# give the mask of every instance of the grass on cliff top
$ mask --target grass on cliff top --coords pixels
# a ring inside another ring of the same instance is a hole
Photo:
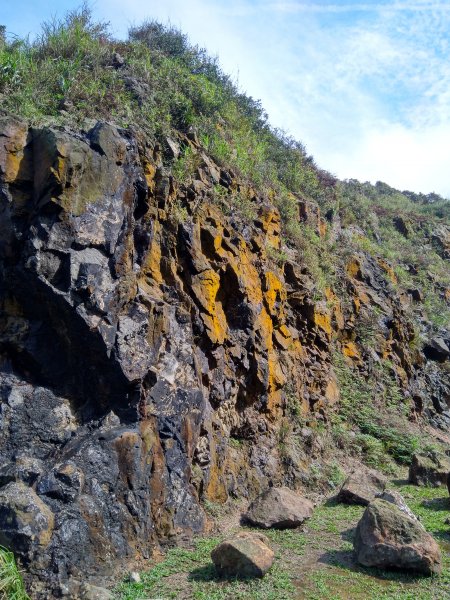
[[[276,555],[274,566],[262,580],[229,580],[217,577],[209,553],[222,538],[199,538],[191,550],[175,548],[168,551],[163,561],[142,575],[142,584],[123,583],[115,589],[116,600],[141,600],[152,598],[186,600],[412,600],[450,600],[450,527],[444,522],[450,511],[450,500],[445,488],[422,488],[408,485],[403,481],[395,481],[391,484],[403,494],[410,507],[441,546],[443,557],[443,572],[441,576],[425,577],[403,572],[364,568],[355,563],[352,543],[355,527],[364,510],[363,507],[338,504],[332,499],[317,507],[311,519],[302,530],[266,531]]]
[[[375,186],[354,180],[339,182],[334,176],[317,167],[303,145],[281,131],[271,127],[261,103],[241,91],[231,77],[224,73],[217,59],[189,41],[188,37],[176,28],[152,21],[131,28],[127,41],[113,39],[106,23],[93,21],[89,5],[83,4],[80,9],[68,13],[65,19],[44,23],[36,40],[9,38],[0,33],[0,104],[3,110],[27,119],[33,124],[69,125],[75,128],[86,126],[86,118],[113,121],[121,127],[142,130],[148,136],[163,141],[164,136],[195,132],[202,147],[222,168],[234,170],[241,181],[253,186],[262,198],[274,203],[281,213],[283,225],[283,242],[297,253],[299,261],[307,267],[315,286],[317,299],[321,299],[326,287],[336,287],[344,247],[318,236],[307,224],[299,222],[298,199],[313,199],[330,219],[339,218],[344,226],[358,225],[367,235],[345,244],[347,250],[358,251],[365,243],[364,252],[388,258],[402,275],[400,283],[403,287],[418,287],[426,294],[425,313],[436,328],[450,323],[450,311],[442,299],[445,282],[450,283],[445,263],[429,246],[424,232],[432,230],[437,223],[448,222],[450,203],[435,194],[424,195],[398,191],[379,181]],[[189,156],[189,146],[185,146],[180,157],[175,161],[165,158],[180,183],[192,176],[196,166]],[[255,206],[237,195],[229,199],[234,211],[251,221],[254,217]],[[399,215],[405,215],[414,225],[410,240],[405,240],[394,229],[391,221]],[[405,277],[405,267],[408,263],[419,267],[418,275]],[[179,215],[186,216],[186,207],[179,207]],[[282,252],[275,258],[282,262],[286,255]],[[429,279],[430,270],[434,272],[436,283]]]
[[[25,590],[24,584],[19,570],[16,564],[13,553],[0,546],[0,600],[30,600],[30,599]]]

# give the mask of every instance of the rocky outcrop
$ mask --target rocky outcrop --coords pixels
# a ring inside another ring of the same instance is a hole
[[[251,578],[261,578],[268,572],[272,565],[274,560],[274,554],[269,545],[269,541],[266,536],[251,532],[241,532],[226,540],[217,546],[211,553],[211,557],[214,564],[219,575],[228,577]]]
[[[265,491],[252,502],[247,512],[243,517],[245,521],[255,526],[267,529],[271,528],[282,529],[298,527],[311,517],[313,510],[313,505],[310,501],[286,488],[276,488],[272,487]]]
[[[360,564],[369,567],[405,569],[428,575],[441,572],[442,564],[441,552],[437,543],[423,528],[417,520],[412,519],[393,503],[378,499],[367,507],[356,529],[354,544],[357,559]]]
[[[378,496],[383,493],[387,482],[386,478],[374,470],[368,470],[358,469],[349,475],[342,485],[337,496],[337,501],[349,504],[358,504],[366,506]]]
[[[293,262],[281,269],[270,262],[267,251],[280,245],[280,218],[276,208],[248,188],[240,189],[254,205],[258,217],[250,225],[234,216],[225,217],[212,201],[215,185],[238,187],[239,183],[204,155],[193,183],[179,189],[162,161],[160,145],[106,123],[97,123],[77,132],[62,128],[31,128],[11,117],[0,118],[0,379],[2,435],[0,446],[1,511],[7,511],[16,527],[0,526],[0,536],[17,555],[35,582],[41,580],[50,591],[69,579],[90,578],[99,583],[117,567],[149,556],[152,546],[169,537],[202,531],[204,520],[200,497],[222,502],[231,494],[255,495],[272,480],[283,483],[277,437],[278,420],[283,411],[286,379],[291,378],[305,411],[323,411],[336,400],[329,348],[331,330],[326,309],[299,290],[305,277]],[[24,507],[13,501],[19,485],[34,508],[37,528],[24,543],[18,535]],[[230,437],[245,441],[265,440],[240,453],[226,444]],[[180,220],[178,207],[182,206],[188,217]]]
[[[447,478],[450,471],[450,458],[442,454],[433,452],[428,453],[414,454],[412,460],[409,470],[409,481],[415,485],[424,486],[430,486],[437,487],[447,484]]]
[[[336,290],[328,287],[320,294],[310,273],[293,250],[283,255],[281,221],[273,190],[259,193],[233,173],[212,161],[193,134],[155,141],[137,130],[123,130],[104,122],[89,122],[77,131],[62,127],[34,127],[4,114],[0,119],[0,415],[0,514],[8,515],[7,525],[0,519],[0,539],[14,551],[33,582],[33,598],[50,597],[82,580],[101,587],[105,578],[148,557],[158,543],[203,531],[205,520],[201,500],[224,502],[229,496],[253,498],[269,487],[294,486],[308,471],[308,426],[295,430],[296,444],[281,446],[279,433],[295,399],[297,411],[310,423],[325,422],[339,404],[340,392],[332,361],[334,352],[369,378],[374,360],[387,359],[415,414],[427,410],[439,425],[446,424],[447,389],[439,376],[438,361],[425,381],[410,344],[414,335],[399,296],[392,289],[396,277],[391,265],[361,252],[347,257],[341,283],[350,302],[344,307]],[[347,235],[324,219],[311,200],[293,197],[299,218],[318,237]],[[356,325],[374,305],[380,313],[375,348],[370,355],[364,350]],[[196,159],[191,176],[181,185],[172,176],[171,165],[188,146]],[[250,208],[244,219],[232,198]],[[433,389],[433,401],[427,403],[427,389]],[[34,527],[24,527],[32,514]]]

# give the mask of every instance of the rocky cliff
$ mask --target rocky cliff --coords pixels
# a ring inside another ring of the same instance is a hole
[[[202,501],[225,502],[229,496],[252,497],[271,483],[295,487],[306,484],[312,455],[311,432],[330,423],[343,401],[339,368],[379,386],[373,393],[384,397],[390,380],[399,392],[406,420],[429,422],[444,429],[450,427],[448,369],[449,335],[443,330],[420,345],[409,314],[412,306],[421,302],[420,291],[399,289],[392,265],[362,248],[337,255],[340,283],[319,294],[299,252],[288,249],[283,240],[275,195],[264,194],[210,157],[193,134],[155,140],[132,128],[124,130],[105,122],[90,122],[83,128],[35,127],[6,114],[0,118],[0,425],[0,543],[12,549],[26,569],[34,597],[56,597],[64,587],[85,579],[97,581],[150,556],[158,544],[203,531],[205,523]],[[297,220],[345,249],[354,230],[343,226],[336,213],[321,217],[319,206],[304,196],[293,197]],[[181,184],[173,175],[173,163],[187,147],[196,160],[189,178]],[[442,252],[448,252],[448,229],[443,224],[437,235]],[[238,194],[252,209],[245,217],[231,201]],[[357,323],[369,323],[372,344],[368,344]],[[388,362],[389,378],[383,383],[379,376],[381,362]],[[366,405],[376,404],[373,396],[364,398]]]

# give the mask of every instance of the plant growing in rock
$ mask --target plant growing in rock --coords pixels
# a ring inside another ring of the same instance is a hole
[[[26,592],[21,574],[16,564],[13,553],[0,546],[0,600],[31,600]]]

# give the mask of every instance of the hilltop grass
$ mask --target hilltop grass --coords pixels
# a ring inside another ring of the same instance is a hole
[[[0,546],[0,600],[30,600],[30,599],[26,592],[21,574],[16,564],[13,553]]]
[[[313,298],[320,301],[328,287],[339,288],[346,254],[360,250],[392,261],[399,278],[399,288],[419,287],[426,296],[424,304],[426,314],[435,330],[450,323],[450,309],[442,300],[443,289],[450,286],[450,280],[445,262],[432,248],[422,251],[434,226],[448,220],[450,203],[435,194],[424,195],[398,191],[379,181],[375,186],[353,180],[342,182],[317,166],[302,144],[281,131],[271,127],[261,103],[243,93],[229,76],[223,72],[217,59],[189,41],[188,37],[176,28],[153,21],[131,28],[127,41],[114,40],[106,23],[94,23],[89,6],[85,4],[64,19],[44,23],[36,40],[0,37],[0,98],[2,110],[27,119],[33,124],[67,125],[77,128],[84,126],[87,118],[113,121],[121,127],[140,130],[161,142],[166,135],[195,134],[202,147],[222,167],[233,170],[240,180],[257,191],[262,201],[270,201],[278,207],[282,218],[284,247],[275,259],[280,263],[289,248],[306,267],[315,286]],[[321,238],[309,224],[299,222],[298,199],[314,200],[330,220],[338,217],[344,226],[357,225],[365,234],[339,245],[331,234]],[[188,184],[198,160],[187,143],[177,161],[166,160],[179,184]],[[252,221],[256,215],[255,207],[240,193],[227,196],[228,205],[245,220]],[[394,229],[393,218],[403,215],[420,225],[407,240]],[[185,207],[177,207],[176,219],[182,221],[189,217]],[[214,193],[210,198],[222,207],[223,193]],[[417,276],[405,270],[408,263],[417,268]],[[419,332],[420,315],[411,314]]]
[[[311,519],[302,530],[266,531],[276,555],[274,566],[263,580],[229,580],[217,577],[210,559],[210,551],[223,539],[219,537],[198,539],[192,549],[170,549],[162,562],[143,574],[141,584],[122,583],[115,589],[116,600],[141,600],[154,597],[166,600],[175,598],[181,600],[259,600],[392,600],[444,600],[450,597],[450,533],[444,521],[450,510],[450,500],[444,488],[427,488],[411,486],[402,481],[395,481],[391,484],[404,495],[410,507],[420,518],[424,526],[437,540],[443,551],[443,572],[441,576],[425,577],[403,572],[365,568],[355,564],[352,541],[355,527],[364,510],[364,507],[339,504],[332,499],[317,507]]]

